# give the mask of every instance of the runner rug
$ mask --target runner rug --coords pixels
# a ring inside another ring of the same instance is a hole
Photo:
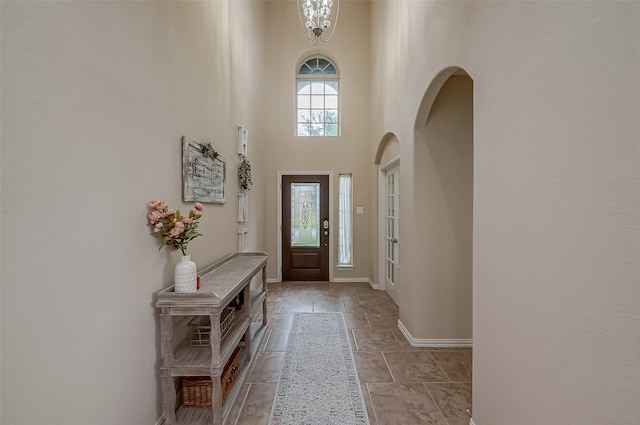
[[[293,325],[288,339],[283,366],[279,380],[271,414],[270,425],[369,425],[368,418],[344,319],[341,313],[295,313],[293,321]]]

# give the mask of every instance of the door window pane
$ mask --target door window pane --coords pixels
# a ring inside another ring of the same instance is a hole
[[[320,247],[320,183],[291,183],[291,246],[302,247]]]

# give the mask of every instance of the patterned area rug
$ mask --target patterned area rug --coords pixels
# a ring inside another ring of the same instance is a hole
[[[341,313],[295,313],[293,321],[293,326],[287,344],[284,362],[278,384],[269,425],[369,425],[367,414],[344,319]]]

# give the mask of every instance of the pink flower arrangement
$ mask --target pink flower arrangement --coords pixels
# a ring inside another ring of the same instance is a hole
[[[192,239],[203,235],[198,230],[198,220],[202,217],[203,206],[200,202],[196,202],[193,210],[189,211],[189,216],[182,216],[179,210],[173,210],[169,208],[166,202],[153,200],[148,203],[148,224],[152,230],[152,235],[158,239],[162,245],[159,247],[167,246],[169,250],[174,251],[180,250],[182,255],[186,255],[188,244]]]

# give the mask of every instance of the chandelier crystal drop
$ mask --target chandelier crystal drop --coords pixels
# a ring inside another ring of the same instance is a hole
[[[339,0],[297,0],[299,17],[305,34],[312,45],[316,45],[319,40],[327,42],[332,38],[335,31],[339,10]],[[331,20],[332,9],[335,3],[335,18],[332,26]],[[330,33],[325,30],[332,27]]]

